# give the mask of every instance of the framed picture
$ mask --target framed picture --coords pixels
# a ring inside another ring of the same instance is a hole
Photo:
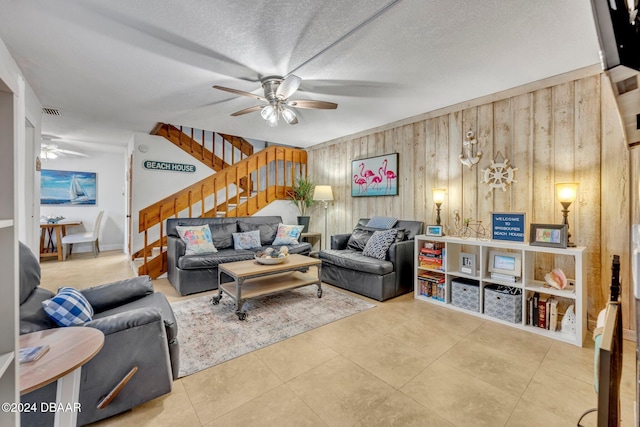
[[[467,253],[461,252],[459,255],[459,272],[467,274],[476,276],[476,254]]]
[[[95,172],[62,171],[62,170],[43,170],[41,172],[41,205],[64,205],[68,206],[89,205],[96,205],[96,189],[97,181]]]
[[[501,252],[493,250],[489,252],[488,267],[488,271],[492,274],[492,278],[501,278],[512,277],[516,278],[521,276],[521,261],[522,257],[521,253],[511,252]]]
[[[567,248],[567,228],[566,224],[530,224],[530,245],[561,248]]]
[[[394,153],[380,156],[356,160],[352,160],[351,183],[351,193],[352,197],[382,196],[393,195],[398,195],[398,182],[399,178],[398,163],[398,153]]]
[[[443,236],[443,226],[441,225],[427,225],[426,228],[426,233],[424,233],[428,236]]]

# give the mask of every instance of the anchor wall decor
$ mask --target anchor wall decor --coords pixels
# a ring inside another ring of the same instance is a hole
[[[465,136],[465,140],[463,143],[463,153],[459,157],[461,163],[471,169],[476,163],[478,163],[482,155],[481,151],[477,150],[477,140],[473,131],[468,131]]]

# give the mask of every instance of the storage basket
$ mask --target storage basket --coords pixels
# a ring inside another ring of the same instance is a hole
[[[489,316],[513,323],[521,323],[522,319],[522,290],[518,288],[498,285],[489,285],[484,288],[484,313]]]
[[[478,281],[469,279],[457,278],[451,281],[451,304],[457,307],[476,312],[480,311],[479,307],[480,305],[479,285]]]

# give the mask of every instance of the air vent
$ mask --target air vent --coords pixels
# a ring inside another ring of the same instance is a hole
[[[633,76],[621,81],[620,81],[616,83],[616,87],[618,91],[618,95],[621,95],[625,93],[629,92],[638,88],[638,85],[637,76]]]
[[[46,115],[55,116],[61,116],[62,114],[60,110],[56,108],[48,107],[43,107],[42,109],[42,113]]]

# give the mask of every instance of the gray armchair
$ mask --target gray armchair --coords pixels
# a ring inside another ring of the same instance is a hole
[[[179,353],[176,322],[171,307],[163,294],[154,292],[149,276],[142,276],[81,290],[94,309],[94,319],[83,326],[99,329],[105,334],[104,346],[97,355],[82,367],[79,400],[82,410],[78,415],[78,425],[85,425],[119,413],[171,391],[173,379],[177,378],[179,363]],[[55,294],[40,287],[40,266],[31,249],[20,243],[20,334],[58,327],[45,313],[41,303]],[[54,402],[56,397],[56,382],[22,396],[20,401],[32,403]],[[54,413],[36,413],[21,413],[22,425],[53,426]],[[100,410],[98,405],[135,366],[137,371],[108,405]]]

